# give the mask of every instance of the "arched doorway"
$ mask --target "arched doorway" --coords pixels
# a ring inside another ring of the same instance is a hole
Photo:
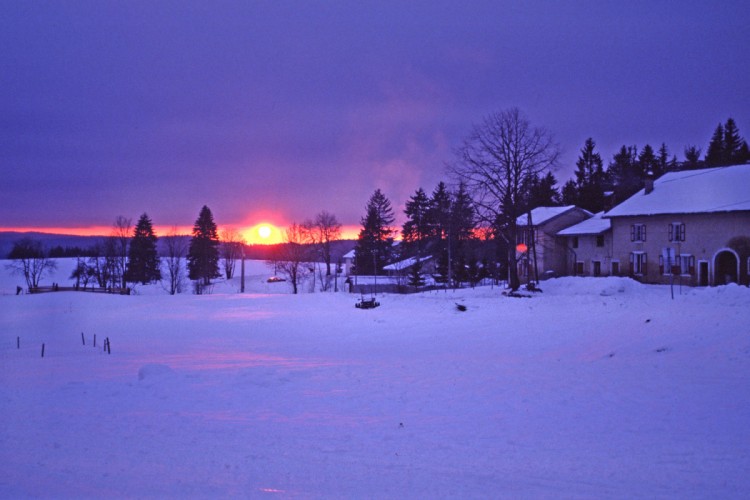
[[[725,249],[718,252],[714,258],[714,285],[722,285],[730,283],[737,283],[739,275],[739,258],[733,250]]]

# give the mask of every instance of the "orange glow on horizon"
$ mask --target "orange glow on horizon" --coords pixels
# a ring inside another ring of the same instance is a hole
[[[112,234],[113,226],[64,227],[44,226],[42,227],[0,227],[0,232],[37,233],[72,236],[103,237]],[[283,242],[286,227],[267,222],[263,222],[250,226],[226,226],[235,227],[247,244],[275,244]],[[163,237],[175,231],[180,235],[192,235],[192,226],[154,226],[154,231],[157,237]],[[355,225],[346,225],[341,228],[340,239],[351,240],[356,240],[362,227]]]
[[[280,228],[270,223],[264,222],[248,228],[243,228],[237,229],[247,244],[267,244],[275,244],[283,242],[283,230]]]

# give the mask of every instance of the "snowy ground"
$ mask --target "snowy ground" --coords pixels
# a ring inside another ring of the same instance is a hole
[[[381,308],[363,311],[353,308],[356,297],[343,293],[288,295],[288,284],[266,284],[267,268],[259,269],[248,294],[238,295],[233,284],[218,285],[214,295],[167,295],[158,287],[142,287],[136,296],[110,296],[70,292],[14,296],[19,279],[0,269],[0,497],[460,497],[551,498],[600,497],[748,498],[750,488],[750,290],[736,286],[684,290],[671,301],[668,287],[640,285],[627,279],[559,279],[543,283],[544,292],[528,300],[501,297],[497,288],[379,297]],[[101,351],[104,337],[111,339],[111,355]],[[60,270],[56,281],[68,285],[67,270]]]

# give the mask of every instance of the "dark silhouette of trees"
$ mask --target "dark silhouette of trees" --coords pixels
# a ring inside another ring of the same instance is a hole
[[[402,228],[402,232],[403,244],[407,246],[418,256],[422,256],[429,240],[433,235],[433,227],[430,208],[430,200],[423,189],[419,188],[410,198],[406,203],[404,212],[407,218]]]
[[[709,143],[705,158],[705,162],[707,166],[725,166],[745,163],[750,161],[750,153],[747,142],[740,136],[738,127],[732,118],[728,118],[724,126],[720,123],[716,128]]]
[[[133,237],[129,245],[128,260],[126,272],[126,281],[133,283],[147,284],[161,279],[160,264],[156,246],[157,238],[154,233],[152,221],[145,212],[139,219],[134,230]]]
[[[340,239],[342,226],[337,219],[335,215],[324,210],[316,215],[311,227],[312,237],[326,266],[326,276],[331,276],[332,243]]]
[[[53,259],[48,258],[40,241],[30,238],[23,238],[14,243],[13,247],[7,258],[12,261],[5,267],[15,274],[19,274],[23,276],[28,288],[35,288],[39,286],[39,282],[44,275],[56,269],[56,263]]]
[[[487,116],[479,125],[474,126],[471,132],[457,152],[457,160],[451,168],[453,175],[464,184],[472,197],[479,216],[488,224],[500,223],[502,237],[508,244],[509,286],[513,291],[521,287],[516,264],[515,245],[518,237],[517,218],[525,211],[525,201],[528,197],[527,187],[532,176],[545,173],[557,164],[559,149],[546,130],[531,125],[518,109],[514,108]]]
[[[395,219],[391,203],[380,190],[376,189],[366,205],[366,214],[361,220],[362,228],[359,234],[355,252],[356,270],[359,275],[377,274],[388,261],[390,257],[394,231],[392,225]]]
[[[204,287],[210,285],[212,279],[219,277],[219,240],[217,232],[217,227],[210,209],[204,205],[201,210],[193,228],[187,257],[188,277],[196,282],[196,293],[202,293]]]

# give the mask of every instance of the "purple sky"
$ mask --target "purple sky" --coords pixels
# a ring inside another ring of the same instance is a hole
[[[681,159],[686,144],[704,148],[716,124],[734,116],[744,138],[750,138],[750,5],[745,1],[709,2],[481,2],[297,1],[113,2],[99,0],[62,2],[0,1],[0,227],[109,226],[118,214],[136,218],[146,210],[158,226],[191,226],[203,204],[211,206],[218,224],[252,225],[263,219],[279,224],[305,219],[326,208],[347,225],[357,225],[370,195],[379,186],[400,212],[406,199],[420,186],[430,193],[438,181],[446,180],[445,165],[470,127],[488,113],[517,105],[533,123],[551,131],[564,151],[557,177],[561,184],[570,177],[583,141],[591,135],[607,163],[621,144],[666,144]]]

